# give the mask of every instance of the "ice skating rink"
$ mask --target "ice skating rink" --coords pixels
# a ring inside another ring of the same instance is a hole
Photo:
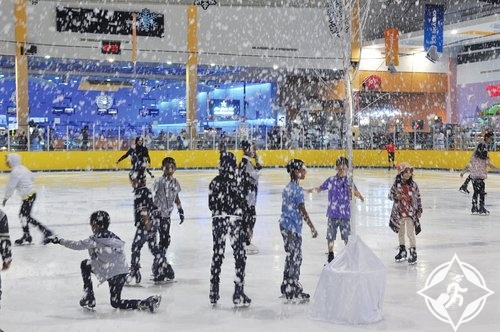
[[[415,170],[414,178],[420,188],[423,202],[422,233],[417,236],[418,264],[410,266],[405,262],[396,264],[393,258],[397,251],[397,235],[387,227],[392,202],[386,198],[396,171],[356,169],[354,175],[356,184],[365,197],[365,203],[356,202],[353,221],[356,225],[356,232],[384,263],[387,269],[387,279],[383,309],[384,320],[368,325],[335,325],[309,319],[309,304],[285,304],[279,292],[285,255],[278,227],[282,190],[289,180],[285,169],[263,169],[259,187],[254,244],[260,248],[260,254],[247,257],[246,292],[253,302],[249,308],[235,309],[232,304],[234,264],[231,248],[227,245],[223,267],[219,305],[212,309],[208,297],[212,241],[210,215],[207,204],[208,183],[216,174],[217,170],[177,170],[176,175],[182,186],[181,198],[187,219],[182,226],[174,210],[171,232],[172,242],[167,256],[176,271],[176,283],[156,287],[148,280],[152,258],[146,246],[142,252],[143,287],[125,287],[123,298],[141,298],[160,293],[163,299],[158,313],[118,311],[110,307],[107,283],[97,288],[97,280],[93,278],[97,301],[96,312],[87,312],[79,307],[82,290],[79,261],[88,257],[87,251],[73,251],[58,245],[40,245],[41,235],[37,230],[31,230],[36,244],[25,246],[13,246],[13,262],[10,269],[2,272],[3,298],[0,311],[0,328],[7,332],[50,331],[257,331],[453,331],[452,326],[434,317],[417,291],[423,288],[430,273],[439,266],[450,261],[454,255],[478,270],[484,278],[487,287],[495,293],[488,297],[482,310],[474,319],[461,325],[457,331],[494,331],[500,326],[500,175],[491,173],[486,182],[486,208],[492,212],[489,216],[474,216],[470,213],[471,195],[462,194],[457,190],[462,182],[458,172]],[[126,172],[105,172],[36,173],[37,197],[32,215],[51,228],[62,238],[82,239],[90,235],[89,216],[95,209],[106,209],[111,215],[111,229],[126,241],[127,256],[130,260],[130,244],[135,231],[133,224],[133,197]],[[326,258],[326,213],[327,197],[326,192],[307,196],[306,207],[319,233],[318,239],[312,239],[308,227],[304,227],[301,279],[305,291],[313,295]],[[21,199],[15,194],[4,208],[9,218],[11,241],[21,236],[21,229],[17,215]],[[325,178],[336,173],[333,169],[310,169],[301,185],[306,188],[320,185]],[[4,189],[8,174],[0,174],[0,186]],[[336,244],[336,254],[345,247],[339,240]]]

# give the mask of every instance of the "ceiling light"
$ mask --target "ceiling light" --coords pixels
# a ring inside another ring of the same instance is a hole
[[[450,33],[453,34],[457,34],[458,32],[458,30],[457,29],[453,29],[453,31],[452,29]]]

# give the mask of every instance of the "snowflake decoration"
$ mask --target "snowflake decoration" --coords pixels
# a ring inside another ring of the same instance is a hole
[[[194,5],[196,5],[201,6],[205,11],[211,5],[217,5],[217,1],[215,0],[196,0],[194,3]]]
[[[158,26],[156,19],[158,18],[158,14],[151,12],[149,9],[145,8],[142,11],[137,14],[137,22],[136,24],[138,29],[142,30],[147,32],[155,30]]]

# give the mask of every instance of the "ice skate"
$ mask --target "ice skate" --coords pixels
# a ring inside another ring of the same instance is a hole
[[[249,306],[251,302],[251,299],[244,293],[243,286],[239,285],[235,285],[235,291],[233,295],[233,302],[236,307],[242,307]]]
[[[471,212],[474,216],[474,214],[478,214],[479,210],[476,206],[474,206],[471,208]]]
[[[483,207],[480,207],[477,211],[478,214],[481,215],[489,215],[490,213],[491,212],[487,210]]]
[[[412,265],[416,263],[417,261],[417,255],[416,248],[412,247],[410,247],[410,255],[407,261],[408,261],[408,264]]]
[[[329,263],[334,260],[334,254],[333,252],[329,252],[328,255],[328,263]]]
[[[253,244],[249,244],[245,246],[245,250],[247,255],[252,255],[257,254],[259,253],[259,249],[254,245]]]
[[[91,290],[90,292],[85,292],[84,296],[83,297],[79,302],[81,307],[85,309],[93,311],[96,305],[94,294]]]
[[[397,262],[401,262],[407,259],[407,253],[405,245],[400,245],[399,247],[399,251],[397,255],[395,257],[395,261]]]
[[[460,192],[465,194],[469,194],[470,193],[467,188],[468,187],[461,186],[459,189]]]
[[[133,283],[131,282],[135,280],[135,284],[139,284],[141,281],[140,267],[139,265],[137,266],[131,266],[130,269],[128,276],[127,274],[126,283],[129,285]]]
[[[148,299],[142,300],[139,304],[139,309],[144,311],[148,310],[151,312],[156,312],[158,309],[160,305],[161,299],[161,295],[155,295],[147,298]]]
[[[22,237],[16,240],[15,239],[15,244],[18,245],[31,244],[32,240],[32,238],[30,234],[24,233]]]

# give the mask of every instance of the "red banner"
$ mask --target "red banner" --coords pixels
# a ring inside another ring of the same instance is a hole
[[[486,88],[490,97],[500,97],[500,85],[488,85]]]

